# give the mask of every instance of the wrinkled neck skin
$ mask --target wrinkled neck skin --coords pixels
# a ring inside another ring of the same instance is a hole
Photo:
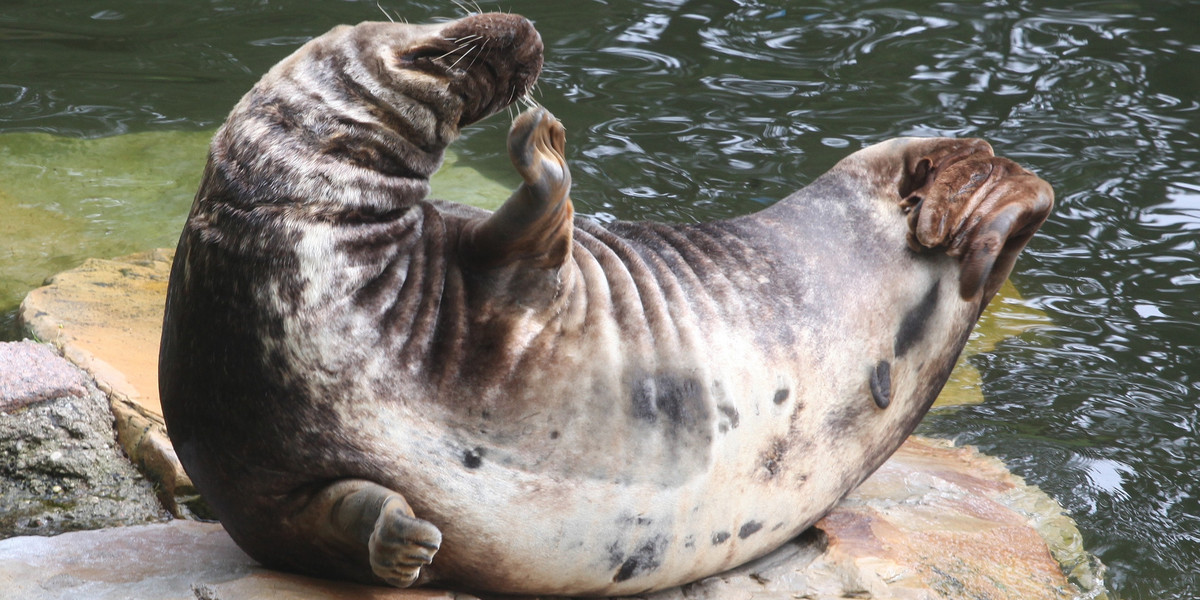
[[[210,173],[200,197],[241,209],[285,210],[299,218],[348,217],[355,214],[376,215],[407,208],[427,195],[429,178],[440,165],[445,147],[458,137],[457,123],[461,105],[446,92],[433,91],[422,101],[383,86],[380,76],[387,57],[369,53],[364,61],[354,56],[360,51],[352,39],[336,45],[323,38],[320,45],[312,49],[304,48],[272,69],[240,102],[217,134],[211,146]],[[352,30],[344,28],[333,33],[347,38]]]
[[[209,211],[267,211],[300,220],[347,220],[387,218],[414,205],[428,194],[430,176],[439,168],[445,148],[459,136],[460,128],[496,112],[527,92],[541,70],[541,41],[524,19],[515,27],[505,15],[478,15],[439,25],[372,23],[339,27],[305,45],[274,67],[242,98],[212,141],[209,163],[193,214]]]

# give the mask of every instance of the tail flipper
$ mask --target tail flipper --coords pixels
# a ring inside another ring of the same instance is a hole
[[[508,138],[509,153],[515,168],[525,181],[495,213],[473,224],[465,231],[460,243],[460,251],[467,264],[477,268],[495,268],[521,261],[532,267],[555,268],[562,266],[570,257],[573,227],[573,206],[569,197],[571,178],[564,156],[565,132],[561,123],[545,108],[535,107],[521,114],[514,122]]]

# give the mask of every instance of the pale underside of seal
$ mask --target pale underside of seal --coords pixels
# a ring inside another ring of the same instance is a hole
[[[429,176],[460,129],[525,95],[540,71],[542,44],[529,22],[514,15],[478,15],[434,26],[376,23],[339,28],[309,43],[271,70],[239,103],[213,141],[208,167],[179,244],[168,296],[160,368],[163,409],[180,459],[235,540],[256,559],[281,569],[403,586],[430,583],[494,592],[552,594],[626,594],[685,583],[759,557],[808,527],[886,459],[918,423],[944,383],[975,321],[1053,205],[1050,186],[977,140],[896,139],[856,152],[799,192],[754,215],[704,224],[602,223],[573,217],[563,126],[545,109],[530,109],[513,123],[508,150],[525,182],[496,213],[425,198]]]

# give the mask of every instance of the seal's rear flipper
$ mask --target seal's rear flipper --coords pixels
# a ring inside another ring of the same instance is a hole
[[[406,500],[399,493],[367,480],[348,479],[334,482],[317,493],[291,521],[291,526],[311,532],[315,542],[333,555],[331,564],[348,560],[355,564],[354,572],[344,573],[347,577],[367,581],[371,576],[396,587],[408,587],[429,580],[428,573],[422,573],[422,569],[430,564],[442,541],[441,532],[429,522],[416,518]]]
[[[531,267],[556,268],[565,264],[571,253],[573,207],[569,196],[571,177],[564,157],[565,133],[562,124],[546,109],[537,106],[521,114],[513,124],[508,140],[509,153],[515,167],[525,181],[494,214],[471,225],[464,232],[460,244],[460,253],[467,263],[480,268],[498,267],[525,260]]]
[[[983,140],[915,140],[907,150],[907,171],[901,191],[901,205],[908,213],[908,243],[913,250],[940,249],[961,261],[960,294],[966,300],[982,292],[985,303],[999,288],[1010,271],[1017,256],[1047,217],[1053,205],[1053,192],[1049,184],[1010,160],[994,156],[990,147]]]

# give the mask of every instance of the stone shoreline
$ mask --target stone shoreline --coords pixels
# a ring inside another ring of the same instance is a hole
[[[156,393],[157,341],[171,252],[159,250],[110,261],[90,260],[78,268],[58,275],[26,297],[20,318],[29,335],[48,343],[0,343],[0,539],[0,572],[0,596],[38,599],[79,598],[466,598],[470,595],[427,590],[395,590],[326,582],[265,570],[238,550],[219,525],[176,518],[193,516],[200,504],[165,435]],[[1098,562],[1083,550],[1080,533],[1054,500],[1009,473],[1000,461],[946,442],[912,438],[864,484],[807,533],[768,556],[718,576],[645,597],[660,600],[691,598],[1105,598]],[[29,508],[49,507],[41,518]]]

